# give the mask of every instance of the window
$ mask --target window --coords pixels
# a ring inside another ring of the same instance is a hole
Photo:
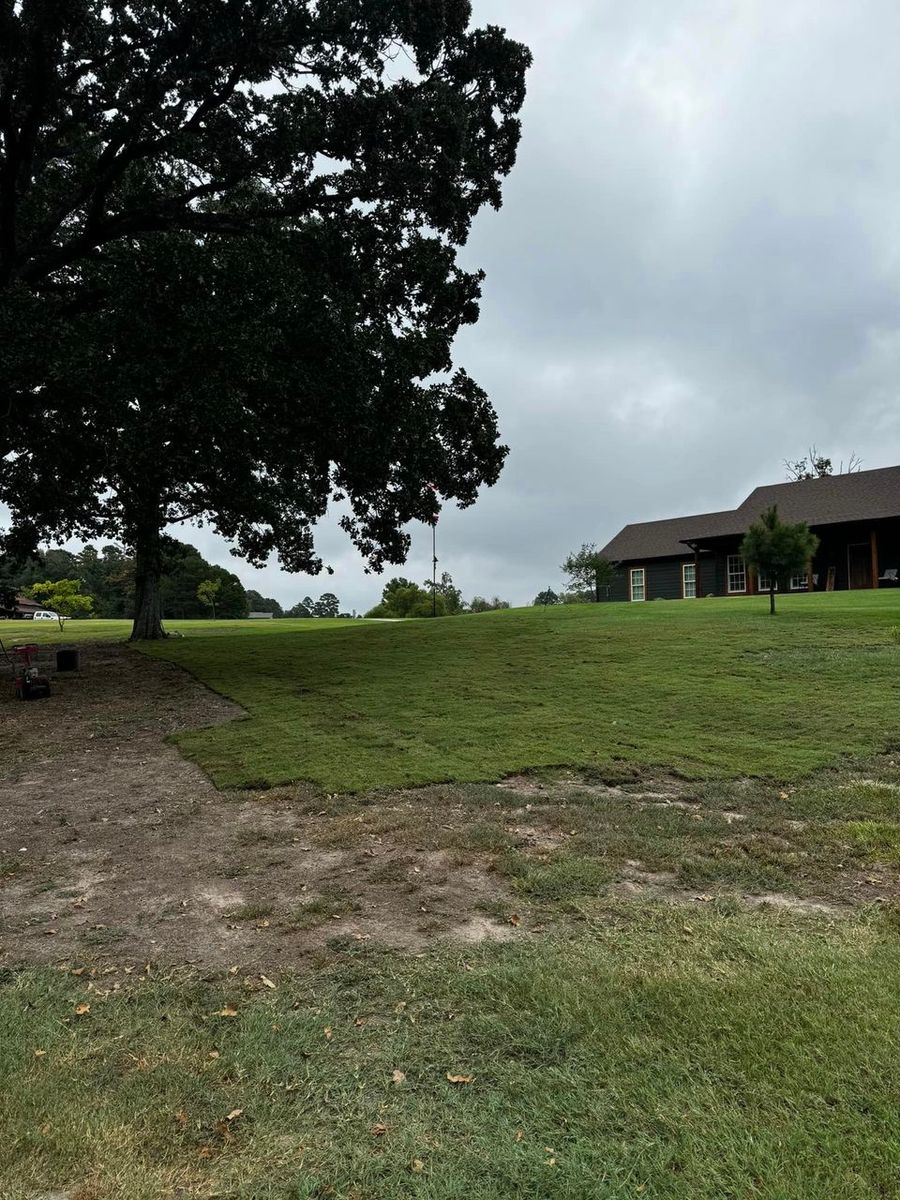
[[[696,598],[697,593],[696,588],[696,567],[694,563],[684,563],[682,567],[683,595],[684,598]]]
[[[808,581],[806,573],[793,575],[790,580],[790,590],[795,591],[806,591],[808,586]],[[758,578],[758,590],[761,592],[768,592],[770,584],[768,575],[760,570]],[[774,589],[778,590],[777,582]]]
[[[635,568],[630,570],[630,597],[632,601],[642,601],[646,599],[645,573],[645,568]]]
[[[727,561],[728,593],[741,593],[746,591],[746,567],[741,555],[729,555]]]

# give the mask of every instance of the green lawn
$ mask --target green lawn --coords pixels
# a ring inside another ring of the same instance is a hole
[[[896,1196],[900,1167],[900,1112],[895,1085],[900,1073],[896,986],[900,973],[900,936],[883,915],[836,922],[633,904],[599,904],[577,936],[402,960],[359,948],[332,969],[305,978],[275,976],[271,990],[258,977],[209,982],[178,972],[146,979],[26,971],[0,993],[0,1118],[7,1200],[26,1200],[78,1180],[78,1198],[148,1200],[177,1195],[252,1200],[544,1199],[589,1200],[744,1200],[873,1200]]]
[[[493,779],[523,769],[565,764],[606,769],[616,766],[676,770],[692,776],[760,775],[787,780],[848,755],[872,755],[896,737],[895,712],[900,650],[891,633],[900,623],[900,592],[784,597],[777,618],[767,615],[766,598],[518,610],[471,617],[381,625],[307,622],[191,624],[182,639],[149,646],[147,651],[171,659],[246,708],[250,719],[181,736],[178,745],[222,786],[273,785],[305,779],[334,791],[415,785],[433,781]]]
[[[175,623],[183,637],[146,650],[175,661],[247,708],[249,719],[183,736],[179,744],[222,784],[311,779],[332,793],[437,780],[480,780],[553,764],[592,767],[624,779],[650,768],[715,779],[683,785],[690,803],[657,805],[638,781],[611,791],[591,785],[591,775],[546,772],[531,792],[460,782],[398,797],[267,791],[245,802],[260,812],[239,827],[245,839],[261,833],[276,862],[314,846],[366,855],[400,846],[414,878],[416,855],[441,852],[462,865],[475,862],[505,890],[493,919],[520,926],[512,943],[477,946],[429,940],[424,954],[393,954],[369,941],[335,937],[303,973],[280,971],[277,945],[269,965],[218,974],[117,959],[114,946],[85,961],[0,972],[0,1197],[23,1200],[63,1193],[67,1200],[458,1200],[887,1200],[900,1180],[900,1029],[897,988],[900,971],[900,771],[893,755],[870,757],[896,743],[898,593],[786,597],[773,621],[763,599],[529,610],[397,625],[328,622]],[[342,898],[295,893],[222,915],[222,922],[264,920],[278,938],[282,905],[327,922]],[[799,912],[748,909],[744,892],[772,891],[831,901]],[[264,824],[269,803],[307,816],[302,840]],[[614,886],[635,869],[660,875],[668,901]],[[66,640],[127,635],[125,622],[72,622]],[[92,817],[73,830],[79,856],[109,827]],[[796,787],[738,780],[742,776],[805,777]],[[850,755],[864,765],[823,774],[809,772]],[[227,823],[242,804],[233,793],[216,800]],[[535,825],[547,840],[523,843],[519,824]],[[57,629],[33,627],[25,635],[59,642]]]

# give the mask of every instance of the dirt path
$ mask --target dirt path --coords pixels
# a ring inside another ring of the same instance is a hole
[[[513,935],[515,931],[478,911],[479,899],[488,907],[501,895],[500,883],[481,863],[457,864],[445,853],[394,845],[374,835],[350,848],[320,848],[315,835],[322,822],[295,793],[223,793],[163,739],[173,732],[239,719],[242,711],[172,666],[120,646],[98,643],[83,648],[80,674],[56,677],[50,700],[17,704],[5,679],[0,692],[0,963],[108,958],[120,963],[176,962],[208,968],[293,965],[321,952],[336,938],[414,949],[443,934],[466,940]]]

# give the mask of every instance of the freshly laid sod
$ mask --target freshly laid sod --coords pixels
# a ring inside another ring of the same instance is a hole
[[[26,1200],[66,1186],[97,1200],[149,1200],[172,1195],[278,1200],[318,1197],[441,1200],[563,1196],[570,1200],[718,1200],[722,1197],[866,1200],[895,1195],[900,1171],[900,1054],[896,986],[900,971],[900,937],[887,914],[842,921],[608,902],[597,906],[579,933],[566,937],[403,960],[359,949],[319,976],[233,979],[211,984],[178,972],[140,979],[117,973],[26,971],[0,993],[0,1125],[4,1132],[3,1197]]]
[[[581,605],[396,624],[270,623],[195,623],[181,639],[147,645],[147,652],[171,659],[244,707],[250,719],[182,735],[177,744],[222,786],[264,786],[309,779],[331,792],[414,785],[435,781],[495,779],[511,772],[551,765],[676,770],[693,777],[750,775],[789,779],[849,755],[868,757],[895,739],[900,646],[891,633],[900,623],[900,593],[876,592],[783,597],[776,618],[768,616],[765,597],[631,605]]]

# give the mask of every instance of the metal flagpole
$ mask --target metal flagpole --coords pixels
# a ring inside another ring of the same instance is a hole
[[[436,618],[436,570],[438,562],[436,554],[436,526],[437,522],[435,518],[432,522],[433,540],[433,572],[432,595],[432,615]]]

